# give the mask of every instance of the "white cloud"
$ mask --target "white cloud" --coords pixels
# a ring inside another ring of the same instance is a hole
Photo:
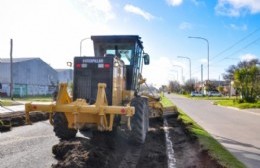
[[[83,0],[81,1],[79,0],[78,3],[82,7],[82,11],[86,13],[87,15],[91,15],[95,17],[95,16],[100,17],[106,20],[107,21],[115,18],[116,16],[114,12],[111,4],[109,0]]]
[[[142,16],[143,18],[149,21],[153,19],[154,17],[153,15],[148,12],[145,11],[138,7],[128,4],[124,6],[124,10],[131,13]]]
[[[253,59],[256,59],[257,57],[257,56],[253,54],[248,53],[244,55],[241,55],[240,57],[241,61],[249,61]]]
[[[160,57],[155,60],[154,58],[150,63],[150,65],[146,66],[144,66],[143,77],[147,79],[147,83],[152,84],[156,84],[159,85],[155,87],[159,87],[162,85],[168,84],[169,76],[170,69],[172,69],[171,60],[166,57]]]
[[[239,16],[248,13],[248,12],[252,14],[260,13],[260,1],[258,0],[218,0],[218,2],[215,8],[216,13],[221,15],[238,17]]]
[[[178,6],[182,4],[183,0],[167,0],[167,3],[172,6]]]
[[[0,30],[0,40],[1,48],[0,52],[1,58],[8,58],[10,49],[9,42],[10,38],[13,38],[14,42],[14,58],[25,57],[39,57],[41,58],[55,68],[66,68],[66,61],[73,61],[73,57],[79,55],[79,44],[80,40],[91,35],[106,34],[117,31],[114,25],[110,25],[105,22],[112,18],[111,17],[113,12],[109,2],[106,0],[95,2],[96,0],[79,1],[47,0],[38,0],[37,2],[34,0],[0,0],[0,21],[1,25]],[[82,46],[82,54],[92,56],[93,52],[92,40],[85,40]],[[101,6],[97,5],[102,2],[105,2]]]
[[[247,30],[247,25],[246,24],[240,25],[230,24],[229,27],[234,30],[240,30],[244,31]]]
[[[185,75],[188,75],[189,69],[188,65],[179,60],[179,61],[174,58],[164,57],[158,57],[160,58],[152,59],[149,66],[144,66],[143,77],[147,79],[147,83],[150,84],[155,84],[157,88],[158,88],[163,85],[168,85],[169,81],[174,79],[177,80],[182,83],[182,79],[181,74],[182,76],[182,69],[183,71],[183,80]],[[178,75],[178,80],[177,78]]]
[[[205,2],[204,1],[196,0],[191,0],[191,1],[194,5],[199,6],[204,5],[205,7]]]
[[[109,1],[110,0],[89,0],[85,2],[88,2],[90,7],[96,8],[96,9],[101,11],[105,13],[110,12],[112,9],[112,7]]]
[[[201,59],[198,61],[203,64],[205,64],[209,61],[205,58]]]
[[[187,22],[183,22],[179,25],[179,29],[184,30],[188,30],[192,29],[192,24]]]

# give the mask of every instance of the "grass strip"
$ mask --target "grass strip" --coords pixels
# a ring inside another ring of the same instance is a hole
[[[20,104],[19,101],[37,102],[50,102],[52,101],[52,97],[48,96],[32,96],[32,97],[16,98],[14,98],[14,100],[9,99],[11,98],[1,98],[0,101],[0,105],[3,106],[9,106],[18,105]]]
[[[1,99],[0,101],[0,105],[3,106],[12,106],[13,105],[13,101],[11,100],[5,100]]]
[[[207,150],[209,155],[214,159],[221,165],[224,167],[231,168],[245,168],[246,166],[237,159],[226,149],[216,140],[207,132],[194,121],[188,116],[180,109],[178,109],[179,114],[178,119],[181,119],[190,133],[196,137],[197,137],[199,142],[203,149]]]
[[[175,106],[170,100],[163,95],[159,96],[161,97],[160,103],[164,106],[162,107],[170,107]]]
[[[235,107],[240,109],[255,108],[260,108],[260,101],[259,101],[255,103],[246,103],[248,102],[241,103],[237,102],[239,101],[229,100],[217,100],[219,101],[215,101],[214,104],[219,105],[226,106]]]

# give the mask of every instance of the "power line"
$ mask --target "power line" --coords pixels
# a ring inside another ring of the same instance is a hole
[[[192,75],[196,74],[196,73],[200,72],[201,68],[201,66],[198,67],[194,69],[196,70],[193,69]]]
[[[211,58],[211,60],[215,59],[216,58],[229,50],[230,50],[237,45],[246,39],[254,34],[260,30],[260,27],[258,28],[244,37],[238,41],[234,43],[234,44],[227,48],[222,51],[216,55]]]
[[[249,43],[245,46],[242,48],[241,48],[238,50],[227,56],[220,60],[220,61],[224,61],[222,60],[229,58],[227,57],[232,56],[237,53],[243,50],[256,43],[260,40],[260,37],[258,38],[253,41]]]

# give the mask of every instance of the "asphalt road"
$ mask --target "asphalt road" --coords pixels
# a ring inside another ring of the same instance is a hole
[[[54,158],[52,154],[52,146],[58,143],[60,141],[55,136],[52,130],[54,130],[47,120],[43,122],[38,122],[31,125],[16,127],[13,128],[12,131],[4,133],[0,133],[0,168],[16,168],[20,167],[33,168],[37,167],[38,168],[42,168],[51,167],[52,164],[58,162]]]
[[[251,112],[247,110],[241,110],[213,105],[211,100],[197,100],[191,99],[176,95],[171,94],[166,96],[171,99],[174,104],[181,109],[201,126],[207,131],[240,160],[242,162],[249,168],[260,168],[260,110],[255,110],[255,112]]]

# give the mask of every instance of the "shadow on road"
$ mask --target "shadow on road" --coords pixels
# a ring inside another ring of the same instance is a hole
[[[222,143],[234,145],[238,145],[244,147],[249,147],[254,148],[258,150],[260,150],[260,147],[255,146],[251,144],[244,143],[231,139],[219,136],[216,136],[218,140]]]
[[[236,156],[244,163],[245,163],[247,167],[252,168],[259,168],[260,154],[255,150],[259,150],[260,152],[260,147],[255,146],[251,144],[243,143],[236,140],[231,139],[219,136],[216,136],[219,142],[222,144],[231,151]],[[252,150],[248,150],[248,148],[252,148]],[[238,146],[240,147],[234,147],[234,145]],[[255,151],[257,152],[252,152]]]

